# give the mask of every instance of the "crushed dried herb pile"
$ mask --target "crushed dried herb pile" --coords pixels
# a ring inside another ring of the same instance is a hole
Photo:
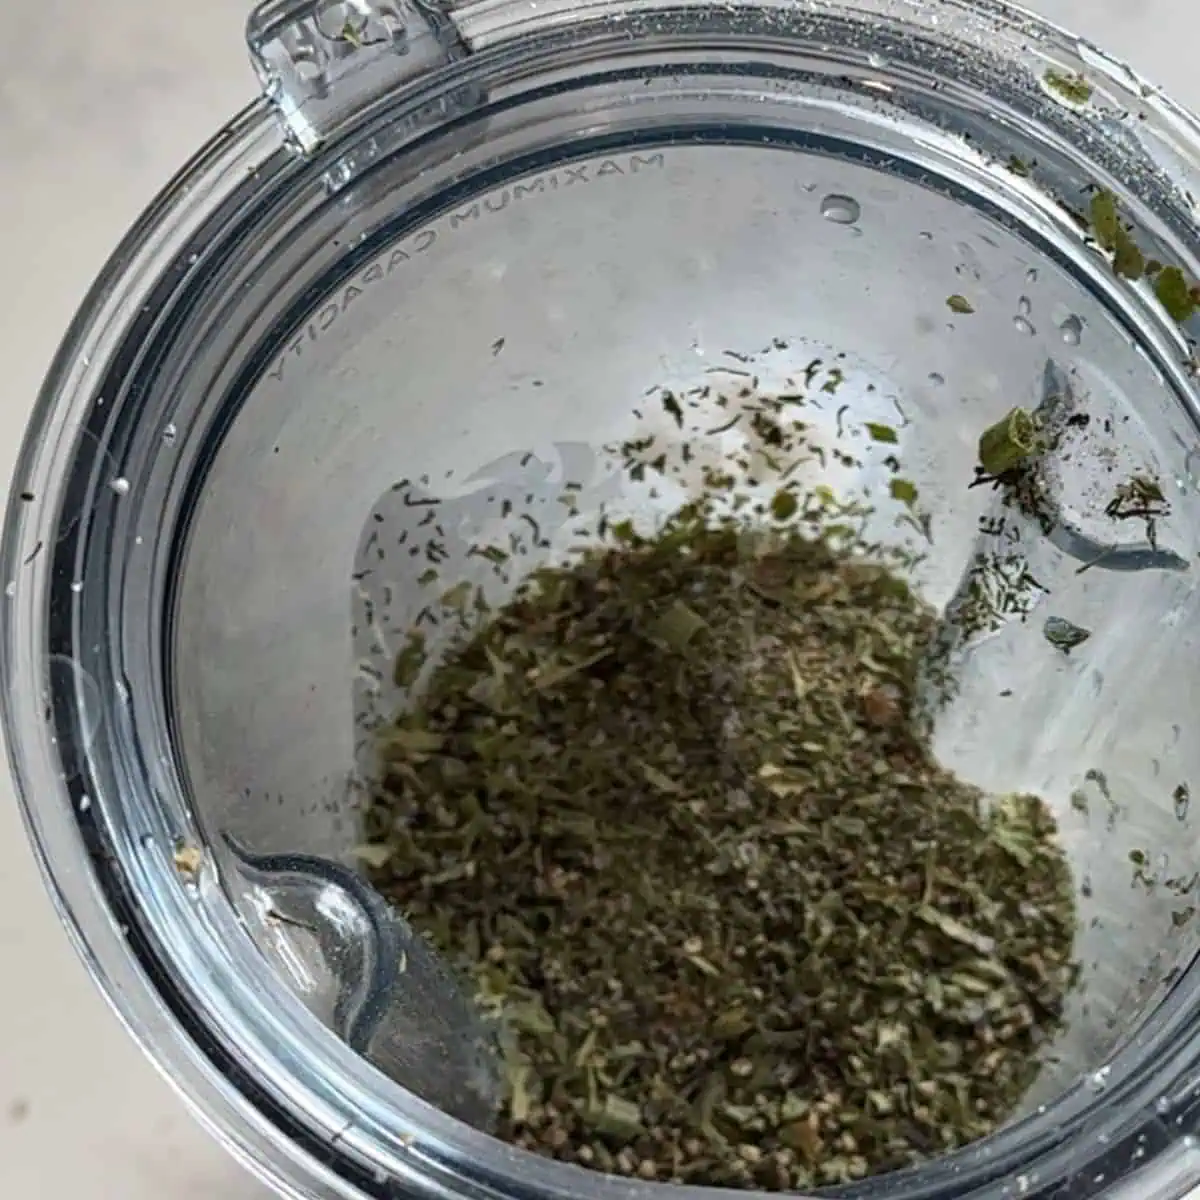
[[[427,688],[383,736],[384,777],[368,817],[372,882],[473,979],[481,1003],[506,1029],[509,1095],[498,1133],[514,1143],[565,1161],[639,1178],[780,1190],[846,1182],[944,1153],[986,1134],[1012,1112],[1037,1072],[1038,1048],[1056,1033],[1073,978],[1074,890],[1052,818],[1039,798],[1017,794],[992,802],[938,765],[909,713],[914,665],[933,632],[934,614],[888,569],[844,556],[819,537],[759,532],[689,508],[649,538],[628,528],[566,568],[544,569],[431,672]]]

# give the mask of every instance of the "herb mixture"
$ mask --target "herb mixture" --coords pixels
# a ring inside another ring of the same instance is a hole
[[[916,665],[935,632],[935,616],[891,570],[822,535],[807,499],[784,492],[758,521],[718,515],[707,501],[684,507],[656,533],[641,535],[626,521],[568,566],[544,568],[434,668],[415,701],[381,736],[383,778],[367,820],[374,885],[472,979],[480,1004],[500,1026],[509,1088],[499,1136],[560,1160],[643,1179],[783,1190],[842,1183],[937,1156],[987,1134],[1013,1112],[1038,1070],[1038,1049],[1056,1034],[1073,977],[1074,889],[1050,813],[1037,797],[1018,794],[991,801],[937,764],[912,709]]]

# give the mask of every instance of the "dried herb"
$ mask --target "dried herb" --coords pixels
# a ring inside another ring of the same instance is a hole
[[[999,477],[1015,469],[1039,449],[1038,429],[1034,417],[1025,409],[1018,407],[1012,409],[1003,419],[985,430],[979,440],[979,460],[984,473],[994,477]]]
[[[896,444],[898,440],[897,431],[891,426],[886,424],[874,422],[868,422],[864,425],[872,441],[888,444]]]
[[[1105,514],[1114,521],[1139,520],[1144,522],[1146,539],[1151,548],[1157,548],[1157,521],[1170,514],[1170,506],[1159,483],[1150,477],[1135,474],[1115,488],[1113,496],[1106,505]]]
[[[1111,254],[1114,274],[1137,281],[1147,270],[1146,260],[1121,216],[1115,196],[1107,190],[1100,190],[1092,195],[1089,206],[1090,229],[1100,246]]]
[[[777,395],[763,395],[754,369],[714,367],[707,382],[686,390],[650,389],[642,427],[610,450],[632,486],[679,487],[693,499],[653,529],[604,511],[567,561],[535,570],[507,603],[487,610],[477,588],[430,575],[431,607],[457,632],[430,662],[425,632],[415,626],[394,667],[410,706],[379,734],[380,777],[357,854],[373,883],[468,976],[480,1004],[503,1029],[509,1095],[496,1132],[510,1141],[561,1160],[641,1179],[786,1190],[844,1183],[936,1156],[984,1135],[1011,1114],[1038,1071],[1038,1050],[1056,1034],[1075,974],[1073,881],[1043,802],[1024,794],[991,800],[934,760],[922,711],[922,672],[943,626],[896,572],[916,556],[863,543],[876,506],[801,482],[806,464],[859,460],[812,435],[802,411],[842,387],[843,368],[815,359]],[[899,458],[899,433],[842,405],[835,426],[888,468],[879,508],[931,538],[931,523]],[[1008,415],[995,486],[1034,502],[1042,485],[1033,465],[1058,435],[1048,406]],[[1021,608],[1040,587],[1021,555],[979,570],[977,608]],[[506,579],[512,554],[475,553]],[[752,368],[755,355],[726,354]]]
[[[1057,1031],[1075,971],[1071,955],[1076,918],[1070,874],[1048,809],[1033,796],[986,797],[938,765],[911,714],[916,664],[935,627],[934,615],[889,568],[845,551],[844,538],[815,515],[829,497],[796,495],[796,512],[780,514],[778,493],[765,520],[725,515],[708,499],[685,507],[654,534],[617,521],[609,539],[562,567],[544,568],[431,670],[423,692],[381,737],[382,781],[366,820],[372,882],[473,979],[479,1001],[506,1029],[509,1095],[498,1133],[521,1146],[576,1164],[645,1179],[780,1190],[844,1183],[941,1154],[986,1134],[1011,1113],[1038,1071],[1037,1050]]]
[[[1180,267],[1164,264],[1155,259],[1147,259],[1135,240],[1130,227],[1121,215],[1116,198],[1111,191],[1100,189],[1092,195],[1085,224],[1100,246],[1111,254],[1114,273],[1121,277],[1136,281],[1148,276],[1152,281],[1156,296],[1170,317],[1180,323],[1190,319],[1200,304],[1200,287],[1191,282]]]
[[[1093,93],[1092,85],[1079,73],[1063,71],[1055,68],[1046,69],[1043,78],[1044,84],[1053,94],[1073,105],[1082,106],[1089,101]]]
[[[1126,571],[1191,569],[1186,557],[1157,544],[1157,520],[1170,514],[1169,506],[1157,482],[1136,475],[1115,490],[1104,511],[1114,522],[1140,517],[1146,524],[1146,543],[1099,542],[1072,521],[1055,498],[1054,463],[1080,451],[1095,453],[1079,440],[1091,422],[1067,376],[1051,361],[1046,368],[1043,400],[1028,416],[1034,432],[1032,451],[1003,472],[992,474],[980,464],[970,488],[990,484],[998,493],[998,508],[980,521],[980,532],[1005,549],[1001,557],[1007,558],[1028,533],[1021,528],[1025,523],[1065,554],[1079,561],[1079,573],[1095,568]],[[981,436],[980,453],[999,466],[1017,454],[1004,455],[1006,449],[1019,453],[1030,441],[1023,418],[1012,437],[1014,415],[1024,410],[1016,410]]]
[[[1162,267],[1155,281],[1155,294],[1166,311],[1175,321],[1182,322],[1191,318],[1197,307],[1197,300],[1182,270],[1174,266]]]
[[[1091,638],[1091,631],[1060,617],[1051,616],[1044,622],[1043,631],[1045,639],[1053,646],[1066,654]]]
[[[1093,234],[1103,249],[1113,251],[1125,231],[1119,215],[1115,196],[1109,191],[1101,190],[1092,195],[1089,206],[1089,212]]]
[[[1139,280],[1145,272],[1145,257],[1130,235],[1125,235],[1118,239],[1113,252],[1112,268],[1116,275],[1135,281]]]
[[[946,302],[947,306],[952,312],[962,315],[968,315],[974,313],[975,309],[971,302],[963,296],[959,294],[953,294],[948,296]]]

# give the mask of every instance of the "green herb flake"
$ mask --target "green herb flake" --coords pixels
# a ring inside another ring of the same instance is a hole
[[[1014,407],[1000,421],[990,426],[981,434],[978,445],[979,463],[982,470],[986,475],[996,478],[1006,475],[1037,452],[1039,445],[1037,425],[1032,413],[1020,407]]]
[[[601,1102],[590,1106],[584,1113],[584,1119],[596,1132],[624,1139],[632,1138],[644,1133],[639,1106],[632,1102],[610,1094]]]
[[[1084,106],[1093,96],[1093,87],[1082,74],[1063,71],[1056,68],[1048,68],[1043,75],[1043,82],[1049,91],[1059,98],[1075,106]]]
[[[1156,275],[1162,271],[1161,265],[1154,261],[1148,262],[1123,220],[1115,197],[1110,190],[1098,190],[1091,198],[1086,226],[1102,248],[1111,253],[1114,273],[1135,282],[1147,274]]]
[[[416,681],[426,661],[427,656],[425,635],[418,630],[408,634],[404,648],[397,654],[393,672],[393,678],[396,685],[402,688],[411,687]]]
[[[792,491],[781,489],[772,498],[770,506],[772,516],[779,521],[785,521],[791,519],[799,509],[799,501],[796,495]]]
[[[1063,618],[1051,616],[1045,622],[1043,628],[1044,637],[1051,645],[1065,654],[1089,640],[1092,635],[1090,631]]]
[[[443,608],[453,612],[465,612],[474,594],[474,585],[469,581],[463,580],[444,591],[439,599]]]
[[[899,441],[897,431],[890,425],[872,422],[868,422],[864,425],[871,439],[876,442],[888,444],[895,444]]]
[[[1135,282],[1144,276],[1145,269],[1145,256],[1129,234],[1122,230],[1117,239],[1113,252],[1113,269],[1115,274]]]
[[[1123,228],[1119,214],[1115,197],[1111,191],[1101,190],[1092,195],[1089,206],[1090,228],[1097,241],[1104,249],[1111,251],[1115,248],[1118,238],[1123,234]]]
[[[695,637],[708,628],[707,622],[683,601],[677,600],[651,624],[648,635],[656,641],[673,650],[683,650]]]
[[[351,852],[353,856],[365,865],[376,870],[383,869],[395,854],[395,846],[388,844],[366,844],[354,847]]]
[[[1189,320],[1195,312],[1197,305],[1186,277],[1181,269],[1175,266],[1167,266],[1162,268],[1154,282],[1154,291],[1159,301],[1170,317],[1177,322],[1183,322]]]
[[[975,313],[975,308],[967,298],[959,294],[953,294],[947,297],[946,304],[949,309],[956,314],[966,315]]]

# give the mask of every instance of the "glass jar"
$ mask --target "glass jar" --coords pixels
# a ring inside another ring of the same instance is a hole
[[[842,1190],[904,1198],[1127,1194],[1173,1200],[1200,1182],[1192,876],[1200,865],[1188,800],[1200,753],[1187,734],[1194,654],[1200,468],[1192,318],[1138,272],[1116,270],[1087,213],[1097,189],[1113,196],[1144,254],[1200,276],[1194,193],[1200,173],[1200,127],[1116,60],[997,0],[783,2],[271,0],[252,14],[247,35],[264,96],[213,138],[131,230],[92,289],[50,372],[20,457],[5,532],[4,716],[28,826],[60,912],[94,976],[135,1036],[222,1139],[263,1177],[291,1196],[648,1196],[666,1186],[587,1173],[506,1147],[485,1132],[490,1085],[455,990],[432,961],[401,977],[407,931],[353,869],[370,723],[396,706],[389,664],[421,604],[412,552],[430,553],[426,517],[436,507],[440,560],[468,579],[471,542],[511,495],[538,507],[547,544],[567,526],[554,502],[571,480],[584,508],[634,502],[600,451],[645,388],[693,380],[747,357],[781,376],[822,354],[841,355],[858,410],[882,404],[914,444],[935,547],[914,582],[948,610],[985,533],[986,506],[957,489],[980,429],[1012,406],[1073,393],[1113,438],[1105,460],[1166,479],[1172,515],[1149,541],[1096,524],[1094,463],[1065,468],[1056,484],[1062,521],[1031,563],[1048,594],[1067,598],[1093,635],[1087,659],[1039,658],[1022,639],[1052,611],[1038,595],[963,651],[963,695],[938,723],[938,750],[983,788],[1037,790],[1055,805],[1082,890],[1079,947],[1087,986],[1024,1114],[990,1138],[939,1161]]]

